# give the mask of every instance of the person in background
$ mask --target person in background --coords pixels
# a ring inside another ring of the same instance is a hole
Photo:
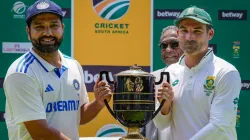
[[[161,54],[161,58],[165,64],[167,66],[163,68],[155,71],[150,74],[152,74],[156,77],[156,81],[159,81],[160,75],[161,72],[165,71],[166,68],[172,64],[178,62],[179,59],[183,53],[184,52],[180,49],[179,44],[177,37],[177,29],[179,29],[175,26],[171,25],[172,26],[168,26],[163,29],[161,34],[159,47],[160,47]],[[153,121],[150,121],[145,127],[141,128],[141,134],[142,134],[147,138],[150,140],[166,140],[166,134],[168,130],[168,128],[162,131],[157,129]],[[156,86],[156,90],[157,89],[160,87]]]

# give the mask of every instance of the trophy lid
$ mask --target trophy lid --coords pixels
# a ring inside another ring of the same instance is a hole
[[[147,72],[143,71],[142,72],[142,68],[138,66],[136,65],[138,64],[134,64],[134,65],[130,67],[130,70],[123,71],[119,73],[114,75],[115,76],[140,76],[151,77],[155,77],[155,76]]]

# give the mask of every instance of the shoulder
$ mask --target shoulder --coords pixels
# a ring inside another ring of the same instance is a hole
[[[216,56],[215,57],[214,66],[215,70],[219,73],[217,74],[223,74],[223,75],[230,72],[238,72],[238,71],[235,66],[234,66],[230,63],[221,58],[220,58]]]
[[[28,52],[24,54],[14,61],[10,66],[7,71],[6,77],[7,77],[12,74],[17,73],[28,74],[28,75],[32,73],[26,70],[28,70],[28,69],[32,64],[34,60],[35,59],[33,55],[32,55]]]
[[[64,61],[68,66],[72,67],[76,67],[80,68],[81,66],[79,62],[75,59],[74,58],[64,54],[62,54],[62,56],[64,60]]]
[[[154,75],[154,76],[159,74],[165,70],[167,68],[161,68],[163,69],[159,69],[150,73],[153,75]]]
[[[231,81],[231,83],[238,84],[240,83],[241,85],[241,79],[240,74],[237,69],[233,65],[219,57],[215,56],[214,67],[215,77],[216,75],[216,81],[219,83],[224,83],[228,81],[228,82]],[[234,86],[236,85],[231,85]],[[240,84],[239,86],[241,86]],[[222,82],[223,81],[225,82]]]

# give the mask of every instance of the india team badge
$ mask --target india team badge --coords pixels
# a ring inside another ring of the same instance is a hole
[[[50,4],[45,1],[42,1],[38,3],[36,7],[37,9],[42,10],[49,8],[50,5],[48,5]]]
[[[234,41],[233,44],[233,48],[232,46],[233,52],[233,58],[237,58],[236,59],[240,57],[240,42],[238,41]]]
[[[215,81],[215,76],[207,76],[206,82],[204,86],[204,91],[206,94],[206,96],[211,96],[209,95],[213,92],[211,91],[214,90],[215,86],[214,87]]]
[[[73,81],[73,85],[76,90],[78,91],[80,89],[80,85],[78,81],[79,80],[74,79]]]

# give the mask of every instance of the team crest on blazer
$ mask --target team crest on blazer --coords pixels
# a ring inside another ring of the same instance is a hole
[[[80,85],[78,81],[79,80],[74,79],[73,81],[73,85],[76,90],[79,90],[80,89]]]
[[[207,76],[206,83],[205,81],[204,87],[204,91],[206,94],[206,96],[211,96],[209,95],[213,92],[211,91],[214,90],[215,86],[214,87],[215,81],[215,76]]]
[[[96,13],[101,17],[107,20],[114,20],[119,19],[124,16],[127,12],[129,8],[130,4],[130,0],[92,0],[93,8]]]

